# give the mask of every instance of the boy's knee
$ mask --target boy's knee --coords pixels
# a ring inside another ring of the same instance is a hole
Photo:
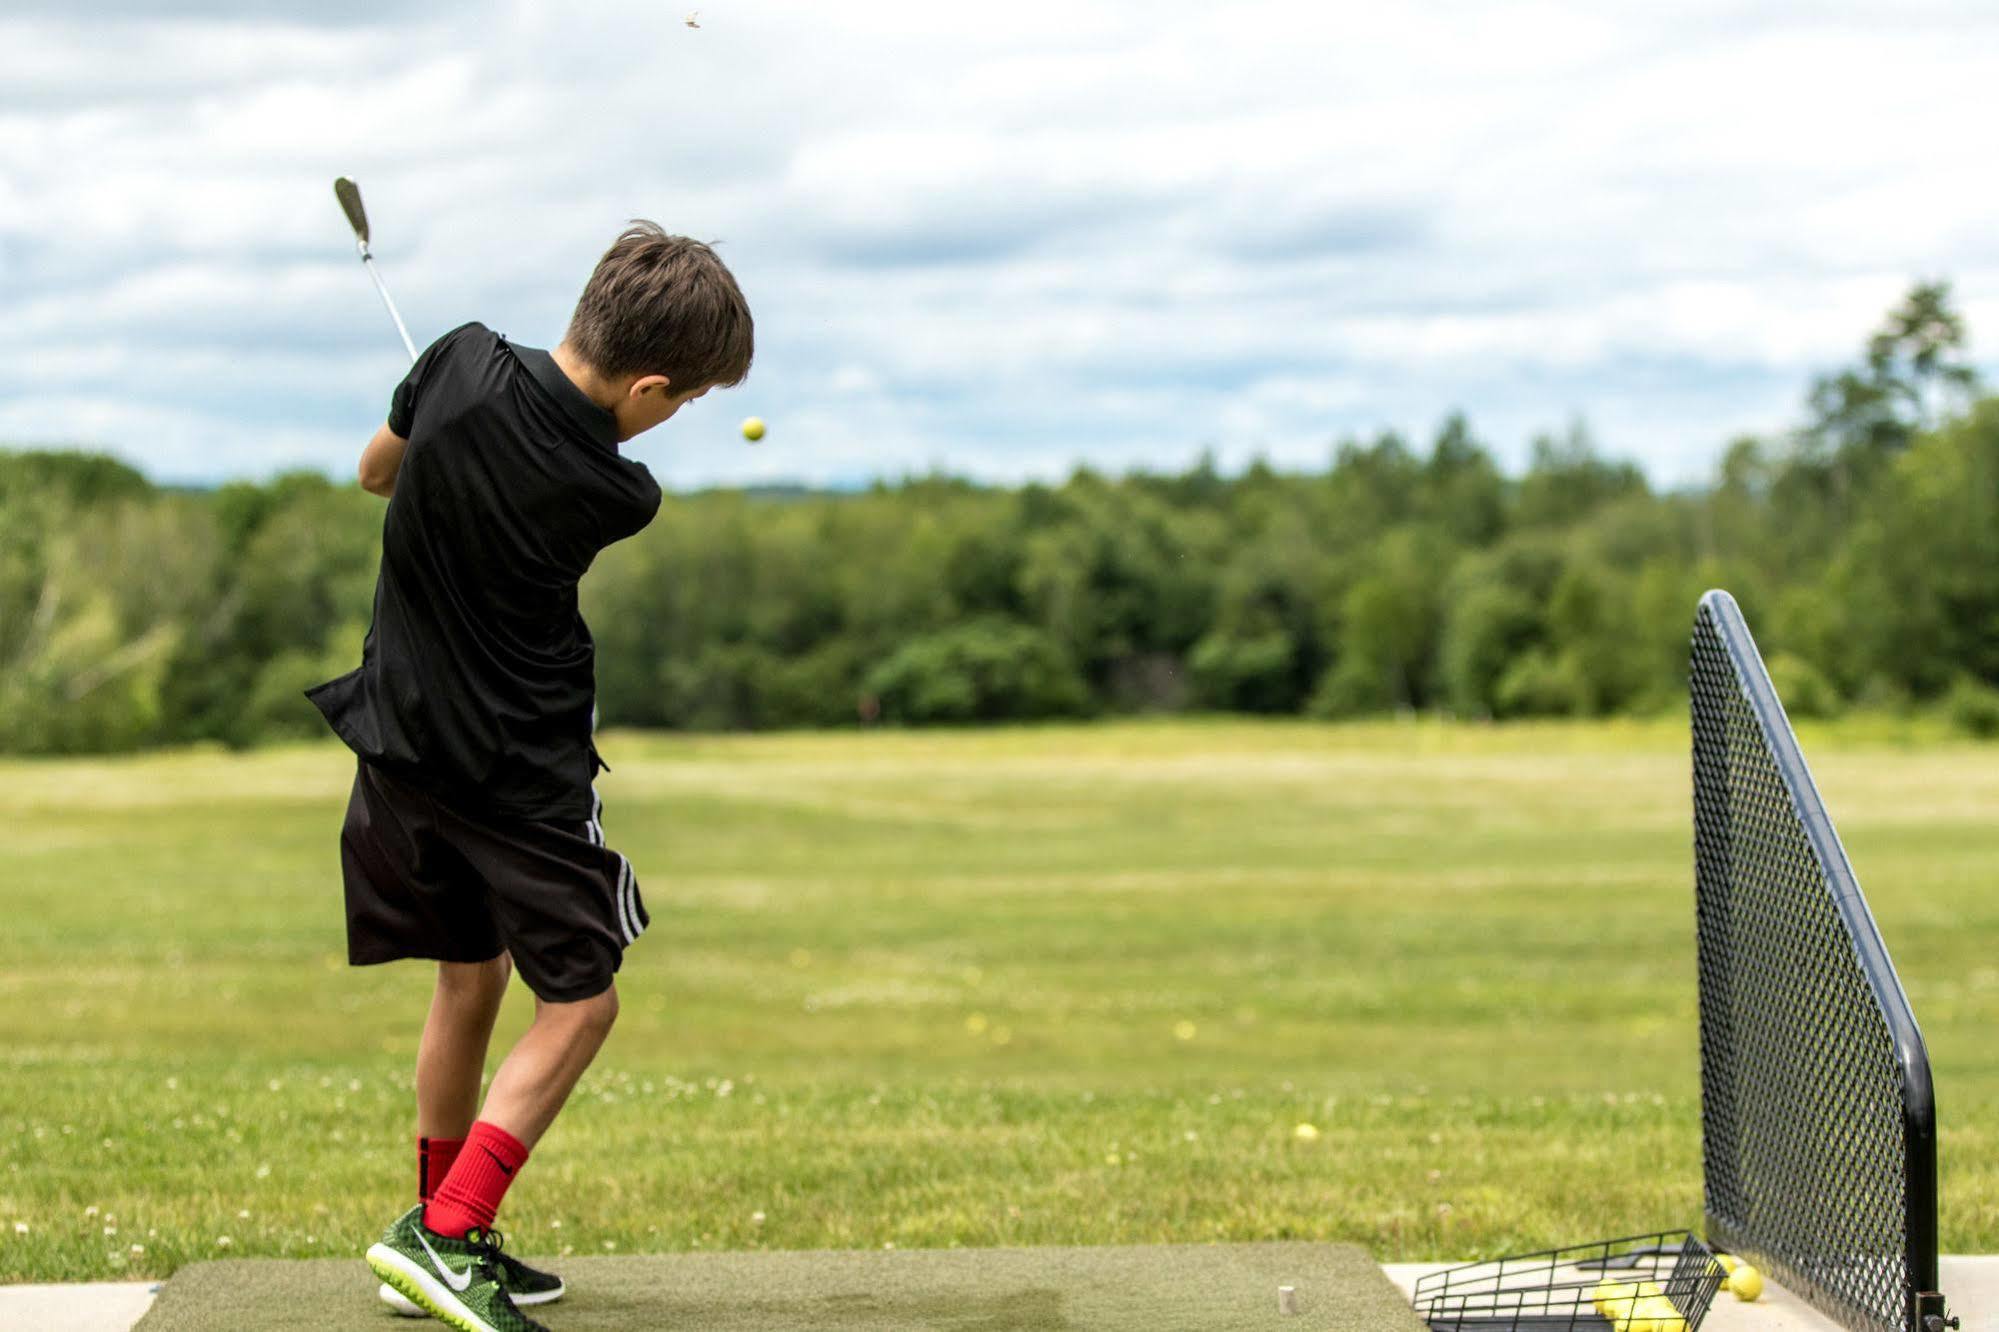
[[[593,997],[561,1006],[569,1011],[574,1021],[589,1030],[601,1034],[607,1034],[615,1023],[619,1012],[619,999],[614,986]]]
[[[493,1001],[503,996],[511,975],[512,967],[510,955],[503,952],[496,958],[476,963],[440,962],[438,981],[439,989],[455,999]]]

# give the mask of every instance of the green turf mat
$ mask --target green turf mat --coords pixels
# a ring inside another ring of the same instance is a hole
[[[538,1311],[557,1332],[693,1329],[710,1332],[830,1329],[860,1332],[943,1329],[961,1332],[1061,1329],[1276,1329],[1280,1332],[1419,1332],[1404,1298],[1359,1247],[1296,1242],[1194,1246],[866,1251],[796,1251],[575,1258],[557,1263],[573,1292],[565,1301]],[[185,1267],[168,1282],[138,1332],[242,1332],[308,1326],[328,1332],[420,1326],[396,1320],[375,1298],[375,1282],[359,1260],[236,1260]],[[1279,1284],[1297,1286],[1299,1315],[1279,1314]]]

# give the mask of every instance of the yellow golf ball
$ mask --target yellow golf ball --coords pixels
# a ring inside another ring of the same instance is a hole
[[[1755,1301],[1762,1293],[1764,1284],[1763,1279],[1757,1269],[1746,1264],[1738,1266],[1729,1278],[1728,1285],[1732,1293],[1739,1299],[1745,1302]]]
[[[751,442],[758,442],[764,437],[766,430],[765,424],[761,418],[753,416],[747,418],[742,422],[741,431],[744,437]]]

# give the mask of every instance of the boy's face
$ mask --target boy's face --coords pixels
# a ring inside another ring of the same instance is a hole
[[[668,420],[686,403],[699,398],[709,390],[707,385],[677,394],[665,376],[649,375],[636,378],[613,410],[620,441],[628,440]]]

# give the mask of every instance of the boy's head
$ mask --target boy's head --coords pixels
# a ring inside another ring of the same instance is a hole
[[[717,385],[732,386],[746,378],[753,355],[753,321],[746,302],[731,273],[707,244],[667,233],[653,221],[635,220],[601,257],[576,307],[564,343],[607,387],[616,387],[614,410],[621,438],[627,439],[668,419],[681,405]]]

